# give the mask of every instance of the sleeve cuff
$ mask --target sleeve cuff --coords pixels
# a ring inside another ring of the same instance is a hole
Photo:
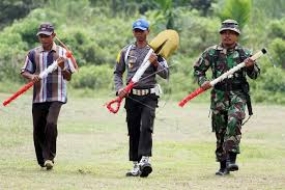
[[[199,79],[198,83],[200,87],[202,86],[204,82],[209,81],[205,78],[200,78],[202,79]]]

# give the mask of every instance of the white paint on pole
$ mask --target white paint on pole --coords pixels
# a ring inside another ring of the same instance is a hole
[[[135,74],[132,79],[133,82],[136,83],[138,82],[145,71],[150,65],[151,64],[149,60],[151,54],[154,52],[153,49],[150,49],[144,59],[143,62]]]
[[[39,74],[39,77],[42,79],[47,77],[47,75],[51,73],[57,69],[58,65],[57,61],[56,60],[49,66],[47,67],[49,68],[47,68]]]
[[[239,64],[226,72],[219,77],[215,79],[210,82],[210,85],[213,86],[222,81],[230,76],[231,76],[236,72],[242,68],[245,67],[245,62],[243,62]],[[250,58],[254,61],[267,52],[265,51],[267,50],[263,49],[261,50],[252,56]]]

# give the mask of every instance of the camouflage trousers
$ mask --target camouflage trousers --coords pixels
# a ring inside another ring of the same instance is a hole
[[[215,152],[217,161],[223,161],[227,159],[229,152],[233,152],[239,154],[240,152],[239,143],[240,145],[241,137],[242,133],[241,132],[242,122],[245,117],[245,109],[246,103],[244,99],[237,96],[233,97],[228,105],[228,109],[212,109],[212,128],[215,133],[216,137],[216,150]]]

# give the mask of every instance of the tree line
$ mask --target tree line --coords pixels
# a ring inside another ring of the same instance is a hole
[[[55,26],[58,37],[67,44],[77,58],[81,68],[79,74],[74,76],[71,86],[76,89],[107,90],[112,90],[112,71],[117,53],[126,45],[133,42],[131,27],[133,21],[138,18],[143,17],[150,21],[150,39],[163,30],[169,28],[177,30],[180,36],[180,47],[174,56],[169,60],[171,72],[170,82],[175,85],[163,84],[166,93],[176,92],[174,97],[180,97],[198,87],[193,78],[193,64],[201,52],[209,46],[219,43],[219,35],[218,30],[223,19],[232,18],[238,21],[242,29],[240,40],[242,45],[249,48],[253,51],[257,51],[264,47],[268,49],[269,55],[259,61],[262,71],[260,79],[251,84],[253,99],[258,102],[264,102],[285,103],[285,21],[284,17],[285,2],[281,0],[270,1],[262,0],[159,0],[150,1],[144,0],[108,0],[104,1],[94,0],[83,0],[79,1],[73,0],[2,0],[0,4],[0,27],[0,82],[11,81],[17,83],[25,82],[19,77],[19,71],[28,50],[38,45],[37,37],[35,35],[39,24],[44,21],[51,21]]]

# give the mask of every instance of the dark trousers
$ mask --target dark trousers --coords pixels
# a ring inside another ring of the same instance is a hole
[[[148,94],[150,95],[140,96],[130,95],[126,100],[125,106],[127,113],[127,117],[126,117],[128,129],[129,141],[129,161],[140,161],[142,156],[152,156],[152,136],[155,114],[155,110],[157,106],[158,101],[158,97],[153,94]]]
[[[56,155],[56,150],[57,128],[57,122],[62,103],[58,102],[48,102],[44,103],[37,103],[33,104],[32,110],[33,118],[33,136],[35,151],[37,159],[38,165],[43,166],[45,161],[47,160],[51,160],[53,161]]]

